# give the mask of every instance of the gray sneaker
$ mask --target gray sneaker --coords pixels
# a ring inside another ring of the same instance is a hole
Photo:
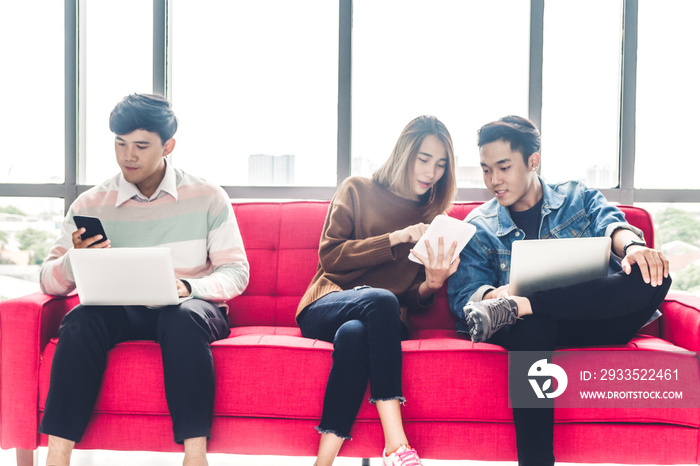
[[[463,308],[469,328],[470,335],[473,342],[482,342],[487,340],[497,331],[506,325],[514,323],[518,317],[518,311],[517,304],[511,299],[500,297],[502,298],[491,299],[475,302],[468,302]]]

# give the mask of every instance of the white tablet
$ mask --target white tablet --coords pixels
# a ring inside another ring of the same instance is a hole
[[[431,223],[425,233],[416,244],[413,249],[419,254],[425,257],[428,257],[425,241],[428,240],[434,254],[437,254],[439,237],[443,237],[444,253],[448,253],[453,241],[457,241],[457,246],[454,254],[450,262],[455,260],[476,231],[476,227],[469,223],[444,215],[438,215]],[[413,254],[409,254],[409,259],[420,264],[420,262]]]

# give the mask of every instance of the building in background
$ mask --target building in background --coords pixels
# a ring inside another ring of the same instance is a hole
[[[262,154],[254,154],[249,156],[249,162],[248,166],[249,174],[248,181],[251,186],[290,186],[294,184],[295,155],[285,155],[277,156]]]

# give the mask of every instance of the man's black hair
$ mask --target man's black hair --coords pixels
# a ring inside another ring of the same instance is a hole
[[[487,124],[481,127],[478,131],[478,148],[486,144],[500,140],[509,143],[512,151],[520,152],[523,156],[526,165],[530,156],[534,153],[540,151],[541,140],[539,131],[535,125],[530,120],[517,116],[511,115],[503,117],[496,121]]]
[[[160,95],[140,94],[131,94],[118,103],[112,111],[109,120],[110,130],[118,135],[124,135],[140,129],[159,134],[162,145],[173,136],[177,129],[178,121],[168,101]]]

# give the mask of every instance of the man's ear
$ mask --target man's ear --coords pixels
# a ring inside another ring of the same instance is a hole
[[[540,154],[538,152],[532,153],[528,159],[528,170],[531,171],[535,171],[535,172],[539,169],[540,163]]]
[[[169,138],[164,144],[164,151],[162,155],[164,157],[168,155],[174,150],[175,144],[176,142],[174,138]]]

